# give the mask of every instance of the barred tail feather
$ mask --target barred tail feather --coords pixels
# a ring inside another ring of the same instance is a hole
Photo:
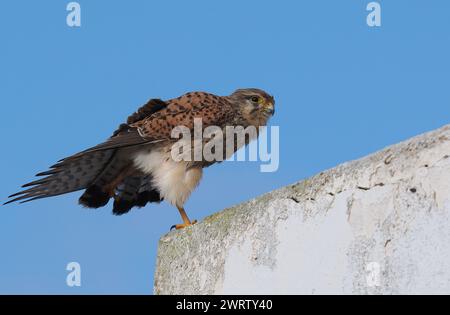
[[[22,203],[42,198],[46,198],[84,189],[90,185],[105,168],[114,155],[115,150],[105,150],[101,151],[96,151],[79,154],[61,160],[56,164],[50,167],[50,170],[38,174],[35,176],[46,176],[46,177],[33,181],[22,186],[24,188],[31,187],[27,189],[9,196],[9,198],[15,198],[5,203],[6,204],[18,201]]]

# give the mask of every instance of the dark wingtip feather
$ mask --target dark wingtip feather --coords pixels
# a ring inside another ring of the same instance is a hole
[[[24,188],[37,185],[42,184],[44,184],[50,181],[52,179],[48,178],[43,178],[45,179],[42,179],[30,182],[23,185],[20,187]]]
[[[133,201],[126,200],[121,198],[118,198],[114,200],[113,209],[113,214],[116,215],[122,215],[130,211],[131,209],[134,205]]]
[[[18,192],[13,194],[12,194],[7,197],[10,198],[11,198],[24,194],[24,192]]]
[[[88,187],[79,199],[79,204],[83,205],[84,207],[91,208],[97,208],[105,206],[108,202],[110,198],[109,194],[104,192],[101,188],[95,185]]]
[[[11,198],[16,196],[22,193],[23,192],[19,192],[12,194],[7,197],[10,198]]]
[[[35,175],[36,176],[43,176],[52,175],[59,172],[58,170],[53,169],[51,170],[46,171],[42,172],[41,172]]]
[[[11,203],[22,200],[28,198],[26,195],[22,195],[24,196],[20,196],[9,201],[5,203],[5,205]],[[22,201],[21,203],[23,203]]]
[[[37,196],[26,200],[20,201],[20,205],[21,204],[33,201],[39,199],[45,198],[47,196],[43,195],[39,195],[41,196]]]
[[[130,200],[128,199],[117,197],[115,198],[113,206],[113,215],[122,215],[129,212],[133,207],[140,207],[138,208],[144,207],[147,203],[152,202],[160,202],[161,200],[160,193],[155,190],[150,191],[145,191],[138,194],[136,198]]]
[[[40,189],[38,185],[37,187],[32,187],[28,189],[15,193],[7,197],[9,198],[16,197],[16,196],[29,194],[36,193],[41,190]]]
[[[150,191],[146,191],[139,193],[135,201],[135,206],[139,207],[143,207],[149,202],[155,202],[159,203],[161,200],[160,194],[156,190],[152,190]]]

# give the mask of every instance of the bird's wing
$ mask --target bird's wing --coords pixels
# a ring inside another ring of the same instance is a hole
[[[201,118],[203,128],[210,126],[221,126],[231,118],[234,114],[233,107],[225,98],[206,93],[194,92],[185,95],[179,98],[170,100],[166,102],[155,99],[151,100],[132,115],[128,117],[126,124],[122,124],[107,141],[79,153],[82,154],[103,150],[114,149],[145,144],[157,143],[171,139],[171,135],[173,128],[180,126],[184,126],[193,131],[194,125],[194,118]]]
[[[129,117],[126,124],[122,124],[107,141],[98,145],[63,159],[56,164],[50,167],[50,170],[38,174],[35,176],[45,177],[23,185],[24,190],[9,196],[12,199],[5,203],[6,204],[17,201],[25,202],[37,199],[59,195],[87,188],[98,181],[106,182],[112,180],[121,169],[127,162],[116,154],[119,149],[145,144],[152,141],[142,136],[137,127],[130,127],[128,123],[133,123],[151,115],[167,106],[166,102],[154,99],[148,102]]]
[[[141,107],[134,113],[127,118],[127,122],[120,125],[109,139],[102,143],[77,154],[84,154],[90,152],[113,149],[145,144],[152,142],[158,142],[157,140],[153,140],[149,137],[145,137],[137,127],[133,127],[130,125],[149,117],[155,113],[162,110],[168,106],[169,104],[159,99],[150,99],[146,104]]]
[[[181,126],[185,126],[190,130],[194,130],[194,119],[200,117],[203,129],[209,126],[217,126],[221,127],[232,120],[235,114],[233,106],[225,97],[221,97],[206,93],[198,92],[194,92],[169,101],[167,107],[141,120],[129,125],[138,129],[140,135],[150,141],[159,141],[171,139],[171,134],[174,127]]]

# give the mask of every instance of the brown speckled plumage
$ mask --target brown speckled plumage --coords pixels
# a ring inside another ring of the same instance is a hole
[[[192,130],[194,126],[194,118],[202,118],[202,127],[217,126],[221,128],[238,125],[247,126],[253,125],[257,127],[265,124],[273,112],[274,98],[264,91],[256,89],[243,89],[223,97],[203,92],[192,92],[170,100],[151,99],[128,118],[113,134],[107,141],[96,146],[59,161],[47,171],[36,175],[45,177],[24,185],[26,189],[9,197],[14,198],[6,203],[17,201],[25,202],[37,199],[59,195],[74,191],[85,189],[79,201],[85,207],[97,208],[106,205],[110,199],[114,199],[113,214],[122,214],[127,212],[133,207],[143,207],[149,202],[158,202],[165,198],[176,206],[181,207],[184,201],[201,178],[201,168],[214,164],[202,162],[186,164],[181,167],[177,164],[172,164],[166,169],[187,169],[180,173],[173,172],[170,179],[173,187],[173,176],[180,176],[178,188],[182,197],[172,198],[170,187],[161,182],[165,176],[164,169],[165,165],[161,165],[161,169],[148,167],[145,163],[155,156],[160,159],[158,163],[175,163],[167,158],[167,152],[176,140],[171,138],[173,128],[182,125]],[[257,104],[251,100],[256,97],[261,101]],[[190,168],[198,168],[197,173],[191,172]],[[183,180],[188,187],[184,192]]]

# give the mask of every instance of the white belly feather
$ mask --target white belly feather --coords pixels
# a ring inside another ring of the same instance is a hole
[[[187,169],[187,163],[183,161],[179,162],[172,161],[171,153],[162,149],[160,150],[154,150],[150,152],[138,152],[134,158],[134,163],[136,167],[145,173],[152,175],[152,185],[159,190],[161,197],[170,203],[175,206],[182,207],[191,193],[199,183],[202,176],[202,168],[193,168]]]

